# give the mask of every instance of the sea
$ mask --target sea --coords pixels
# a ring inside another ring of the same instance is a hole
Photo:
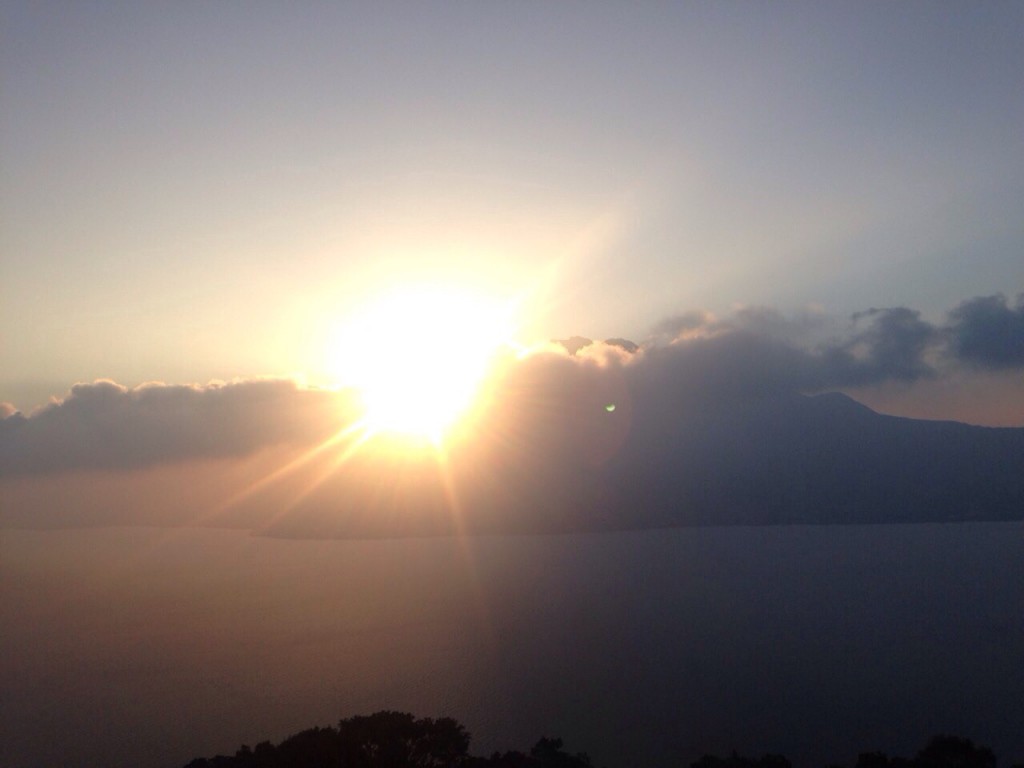
[[[593,534],[380,540],[291,540],[260,537],[241,530],[139,527],[0,531],[0,765],[16,768],[39,766],[169,768],[346,718],[385,709],[456,718],[471,732],[474,754],[528,748],[542,736],[560,736],[569,752],[587,752],[597,767],[685,767],[703,754],[786,754],[797,768],[854,763],[860,751],[912,756],[935,733],[959,734],[994,749],[1002,767],[1024,760],[1024,522],[905,525],[688,528]]]

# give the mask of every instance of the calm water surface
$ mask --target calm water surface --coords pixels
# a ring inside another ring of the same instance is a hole
[[[937,731],[965,735],[994,748],[1002,766],[1024,758],[1024,523],[899,526],[687,529],[599,535],[374,541],[296,541],[265,539],[223,530],[102,529],[43,532],[0,530],[0,765],[179,768],[190,760],[384,708],[459,718],[474,735],[473,752],[529,747],[542,734],[561,735],[571,751],[587,750],[599,766],[683,766],[703,752],[783,752],[800,766],[853,761],[861,748],[909,755]]]

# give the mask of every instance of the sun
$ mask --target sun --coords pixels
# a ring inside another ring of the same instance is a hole
[[[425,440],[438,447],[455,424],[463,420],[472,409],[498,356],[510,346],[513,327],[511,305],[451,286],[417,285],[394,290],[361,307],[342,325],[331,350],[331,367],[342,385],[354,387],[359,392],[365,411],[363,425],[368,435],[390,434]]]

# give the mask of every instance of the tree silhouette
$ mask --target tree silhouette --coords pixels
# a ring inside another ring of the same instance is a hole
[[[526,753],[515,750],[483,757],[469,755],[470,734],[452,718],[416,718],[411,714],[392,711],[381,711],[367,716],[356,716],[341,720],[336,727],[313,727],[290,736],[277,745],[264,741],[251,748],[245,744],[232,756],[193,759],[185,768],[593,768],[586,753],[569,754],[565,751],[560,738],[543,737]],[[996,757],[989,748],[976,745],[969,739],[939,734],[930,739],[914,758],[890,757],[879,750],[859,753],[854,768],[996,768]],[[789,759],[777,754],[766,754],[758,758],[742,756],[733,751],[727,758],[706,754],[690,764],[690,768],[792,768]],[[1024,763],[1018,761],[1011,768],[1024,768]],[[827,768],[844,768],[834,763]]]
[[[389,711],[381,711],[367,716],[356,716],[341,720],[336,728],[312,728],[290,736],[276,746],[263,741],[253,749],[244,744],[234,755],[194,759],[185,768],[590,768],[591,764],[587,755],[571,755],[563,751],[561,739],[541,738],[528,755],[520,752],[495,753],[490,759],[468,755],[470,736],[463,726],[451,718],[415,718],[412,714]]]
[[[996,758],[992,751],[985,747],[976,747],[970,739],[945,735],[940,735],[932,738],[924,748],[919,752],[915,761],[916,768],[996,768]]]
[[[458,764],[468,756],[469,735],[461,725],[451,718],[431,719],[416,719],[411,714],[387,711],[382,711],[369,716],[358,716],[338,722],[337,740],[344,746],[345,765],[350,765],[354,768],[440,768]]]
[[[703,755],[700,759],[691,764],[691,768],[791,768],[791,761],[780,755],[768,754],[756,759],[740,756],[734,750],[728,758],[722,758],[707,754]]]

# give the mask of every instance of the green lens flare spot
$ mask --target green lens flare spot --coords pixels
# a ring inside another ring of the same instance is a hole
[[[617,406],[613,403],[609,403],[605,407],[606,412],[611,413],[615,411]]]

